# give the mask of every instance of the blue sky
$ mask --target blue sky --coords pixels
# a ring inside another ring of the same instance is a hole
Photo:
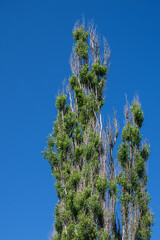
[[[156,222],[151,240],[160,238],[160,193],[159,189],[160,175],[159,143],[160,129],[159,125],[160,119],[160,6],[160,0],[145,1],[91,0],[65,0],[53,1],[47,0],[9,1],[0,0],[0,116],[0,150],[1,154],[0,169],[0,238],[4,240],[36,240],[47,240],[52,228],[54,207],[57,201],[54,185],[49,164],[41,157],[41,152],[46,145],[46,137],[52,130],[52,122],[56,119],[55,99],[61,89],[64,78],[68,79],[71,74],[69,63],[69,59],[72,46],[72,29],[76,20],[83,14],[87,21],[93,18],[99,30],[107,39],[111,49],[111,67],[109,73],[106,94],[106,103],[102,110],[105,117],[112,112],[112,106],[117,110],[120,131],[123,126],[123,110],[125,102],[125,92],[131,101],[135,93],[139,94],[144,112],[145,120],[142,132],[151,144],[151,153],[149,163],[149,177],[148,190],[152,196],[151,209],[155,214]]]

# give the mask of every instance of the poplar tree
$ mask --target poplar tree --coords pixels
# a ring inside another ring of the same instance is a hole
[[[118,182],[121,187],[121,193],[120,197],[121,207],[123,236],[122,240],[138,240],[144,239],[146,240],[150,239],[151,235],[151,227],[153,224],[153,215],[149,209],[150,196],[147,191],[146,187],[148,179],[146,168],[146,164],[150,153],[150,147],[146,141],[142,141],[142,136],[140,132],[144,119],[143,112],[138,98],[135,98],[131,106],[127,103],[125,110],[125,114],[126,124],[122,131],[122,143],[120,144],[117,156],[119,162],[122,170],[120,174],[117,176]]]
[[[122,132],[122,140],[117,155],[118,162],[121,168],[121,172],[116,173],[117,163],[114,158],[113,150],[118,136],[118,126],[115,112],[113,121],[109,121],[104,130],[102,121],[101,110],[104,104],[104,98],[103,94],[109,68],[109,63],[110,51],[104,38],[104,44],[102,49],[100,48],[99,39],[93,23],[92,22],[86,32],[84,24],[76,25],[73,31],[74,46],[70,61],[72,75],[69,80],[65,93],[61,93],[56,99],[57,118],[53,125],[53,132],[48,136],[47,147],[42,155],[49,161],[52,170],[52,174],[55,179],[55,187],[59,200],[56,206],[54,216],[55,218],[53,240],[69,240],[73,239],[82,240],[107,240],[112,239],[116,240],[149,239],[151,233],[152,215],[149,211],[148,205],[150,199],[146,189],[147,179],[145,164],[148,159],[149,153],[149,149],[148,145],[144,143],[141,148],[141,136],[139,132],[143,122],[143,113],[139,103],[135,101],[130,108],[127,104],[126,117],[127,123]],[[116,208],[120,205],[120,209]],[[121,214],[117,214],[118,210]]]

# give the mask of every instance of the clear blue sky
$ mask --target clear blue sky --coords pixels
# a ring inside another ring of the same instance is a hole
[[[46,240],[52,228],[54,207],[57,200],[49,164],[41,157],[41,152],[46,145],[46,137],[52,130],[52,122],[56,119],[55,100],[58,92],[62,87],[63,80],[71,75],[69,63],[69,59],[72,46],[72,29],[76,20],[84,14],[86,21],[93,18],[99,28],[99,32],[106,36],[111,48],[111,64],[106,93],[106,103],[102,110],[105,116],[112,111],[112,105],[118,112],[118,117],[121,131],[123,124],[123,109],[125,102],[125,92],[131,101],[135,93],[139,94],[145,117],[143,132],[151,144],[151,154],[149,162],[149,179],[148,190],[152,196],[151,207],[155,214],[156,224],[153,230],[152,240],[158,239],[160,235],[160,159],[159,155],[160,115],[160,0],[123,1],[115,0],[83,0],[79,1],[71,0],[36,0],[18,1],[0,0],[0,132],[0,151],[1,155],[0,168],[0,239],[7,240]]]

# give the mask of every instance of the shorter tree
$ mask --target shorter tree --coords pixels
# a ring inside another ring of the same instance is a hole
[[[153,223],[153,214],[149,210],[149,205],[150,197],[147,191],[146,187],[148,179],[146,168],[146,164],[150,153],[150,147],[144,140],[142,143],[142,136],[140,132],[144,119],[143,113],[138,98],[135,98],[131,106],[127,102],[125,112],[126,125],[124,127],[122,131],[122,143],[120,144],[117,156],[119,162],[122,170],[118,177],[117,176],[118,182],[121,188],[121,192],[120,197],[122,222],[123,236],[122,240],[139,240],[143,239],[148,240],[151,236],[151,227]]]

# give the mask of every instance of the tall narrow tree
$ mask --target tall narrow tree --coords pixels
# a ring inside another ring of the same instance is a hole
[[[122,131],[122,142],[120,145],[118,153],[118,158],[122,171],[118,177],[118,182],[121,187],[121,195],[120,199],[121,203],[122,223],[123,233],[123,240],[133,240],[137,239],[139,240],[143,239],[147,240],[150,239],[151,233],[151,228],[153,221],[153,214],[149,210],[149,205],[150,197],[146,189],[147,181],[148,180],[146,168],[146,163],[148,160],[150,149],[146,142],[142,142],[142,135],[140,135],[140,130],[142,126],[144,119],[142,110],[138,98],[135,98],[131,106],[127,103],[125,111],[126,124]]]
[[[146,191],[147,177],[145,169],[145,163],[148,159],[149,149],[145,143],[140,149],[141,138],[139,131],[143,121],[143,114],[138,103],[134,102],[131,108],[133,120],[131,122],[128,111],[126,114],[127,124],[124,128],[122,134],[122,142],[119,148],[118,155],[118,160],[122,169],[120,174],[116,176],[116,163],[113,155],[113,151],[118,135],[117,121],[115,116],[112,123],[109,122],[105,131],[102,123],[101,109],[104,104],[104,99],[103,95],[109,63],[110,52],[104,38],[103,55],[102,57],[98,36],[94,24],[90,24],[88,31],[85,30],[84,24],[80,25],[76,25],[73,31],[74,46],[70,62],[72,71],[72,75],[69,79],[66,94],[62,94],[56,98],[56,106],[58,113],[57,118],[53,126],[53,132],[48,136],[47,148],[44,152],[44,156],[49,162],[51,166],[53,177],[56,179],[55,186],[59,200],[56,206],[54,215],[55,217],[53,240],[60,240],[74,239],[81,240],[97,240],[122,239],[126,240],[139,239],[149,239],[152,217],[151,213],[147,216],[149,198]],[[116,205],[119,197],[118,190],[121,189],[120,199],[121,203],[121,210],[122,222],[116,213]],[[123,230],[121,232],[121,221]]]

